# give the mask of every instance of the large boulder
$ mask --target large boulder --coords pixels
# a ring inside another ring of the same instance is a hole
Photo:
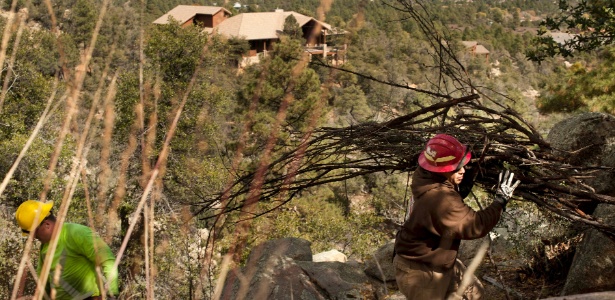
[[[263,260],[259,260],[263,263],[256,266],[249,266],[232,270],[227,277],[220,299],[292,299],[323,300],[328,298],[322,296],[319,288],[311,280],[303,270],[295,261],[287,257],[273,256]]]
[[[248,257],[245,267],[233,269],[227,276],[220,299],[287,299],[291,298],[313,300],[326,298],[322,296],[319,289],[296,262],[302,260],[311,261],[312,257],[310,242],[302,239],[294,238],[286,238],[282,239],[270,240],[253,248]]]
[[[602,113],[583,113],[554,125],[547,139],[553,148],[571,164],[585,166],[598,166],[615,167],[615,116]],[[562,295],[572,295],[593,292],[615,290],[615,243],[603,234],[595,229],[591,229],[584,233],[583,241],[578,247],[573,260]],[[615,196],[615,171],[601,171],[593,178],[587,179],[585,183],[593,187],[597,193]],[[614,205],[600,204],[595,209],[591,208],[588,212],[593,212],[593,216],[602,219],[606,224],[615,225],[615,209]]]
[[[556,297],[544,298],[544,300],[610,300],[615,299],[615,292],[599,292],[597,293],[579,294],[575,295]]]
[[[396,286],[395,280],[395,269],[392,262],[394,253],[394,246],[395,240],[391,240],[386,244],[377,249],[372,258],[366,261],[365,266],[365,273],[368,275],[385,283]]]
[[[372,279],[364,273],[362,265],[355,262],[316,262],[312,261],[310,242],[296,238],[287,238],[268,241],[253,248],[244,267],[233,269],[228,275],[223,288],[221,299],[303,299],[307,300],[328,299],[348,300],[353,299],[382,299],[387,293],[387,289],[380,283]]]
[[[566,282],[561,295],[571,295],[584,293],[615,290],[615,243],[598,230],[592,229],[584,233],[583,241],[578,246],[570,268]],[[592,216],[602,219],[606,224],[615,225],[615,206],[612,205],[599,204]]]
[[[570,163],[574,165],[587,166],[604,166],[615,167],[615,116],[603,113],[583,113],[562,121],[554,125],[548,135],[547,140],[559,155],[563,157]],[[615,192],[615,172],[605,172],[598,173],[596,177],[587,180],[586,183],[593,187],[597,193],[612,194]]]
[[[248,257],[247,264],[251,264],[256,263],[255,260],[264,259],[274,257],[280,257],[284,256],[293,260],[304,261],[312,261],[311,242],[303,239],[290,237],[292,238],[285,238],[270,240],[258,245],[252,249]]]
[[[323,291],[323,295],[327,299],[343,300],[360,299],[371,300],[379,299],[379,295],[383,294],[379,289],[383,287],[370,279],[363,271],[359,265],[349,263],[333,262],[296,262],[308,275],[316,286],[317,286]]]

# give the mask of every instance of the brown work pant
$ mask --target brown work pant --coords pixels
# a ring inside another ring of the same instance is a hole
[[[396,279],[399,290],[410,300],[417,300],[430,299],[428,300],[446,299],[457,290],[460,284],[466,268],[460,260],[456,260],[453,268],[449,270],[441,272],[434,271],[427,265],[411,261],[403,258],[399,256],[395,256],[393,263],[396,269]],[[473,300],[480,299],[483,293],[483,286],[475,276],[474,281],[464,292],[461,299]]]

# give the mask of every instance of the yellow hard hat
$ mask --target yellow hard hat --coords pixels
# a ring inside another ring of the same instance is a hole
[[[48,216],[53,205],[53,201],[45,202],[34,200],[27,200],[20,205],[16,211],[15,216],[16,220],[18,224],[21,228],[24,235],[26,235],[37,226]],[[38,219],[38,224],[34,224],[35,219]]]

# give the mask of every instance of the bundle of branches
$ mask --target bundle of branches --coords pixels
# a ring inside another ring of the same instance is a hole
[[[254,217],[268,213],[245,208],[260,200],[280,201],[278,207],[284,205],[300,192],[312,187],[334,182],[338,182],[376,172],[411,172],[417,168],[418,157],[428,139],[438,133],[447,133],[470,146],[473,155],[472,164],[476,164],[480,171],[475,183],[487,190],[496,185],[500,173],[506,165],[521,182],[514,194],[521,199],[534,202],[540,208],[551,211],[565,218],[593,226],[615,240],[615,226],[609,226],[580,209],[578,205],[589,202],[615,204],[615,198],[597,193],[583,181],[608,168],[578,166],[567,163],[565,158],[552,149],[547,141],[514,110],[501,104],[511,99],[498,93],[474,86],[463,65],[455,56],[456,51],[445,41],[452,40],[436,28],[444,28],[433,23],[426,5],[421,1],[382,1],[408,16],[407,21],[414,20],[433,49],[432,55],[435,63],[433,76],[427,79],[432,85],[431,90],[421,90],[404,83],[387,82],[349,70],[331,66],[315,60],[311,63],[358,75],[366,79],[429,96],[435,104],[424,107],[415,102],[417,109],[411,113],[385,122],[367,122],[343,128],[318,128],[306,135],[300,133],[290,134],[295,138],[279,148],[275,159],[253,171],[241,173],[221,193],[205,198],[196,214],[208,211],[208,218],[222,216],[233,211],[241,211],[244,216]],[[496,94],[498,99],[488,96]]]
[[[615,238],[615,227],[607,225],[583,212],[577,205],[590,201],[601,203],[615,204],[615,198],[595,193],[591,187],[583,183],[583,179],[594,176],[596,171],[605,171],[606,167],[586,167],[567,164],[564,158],[558,155],[536,130],[510,109],[496,110],[483,105],[476,94],[463,97],[451,99],[426,107],[404,116],[382,123],[371,122],[343,128],[321,128],[315,131],[311,140],[296,140],[295,145],[268,165],[259,194],[261,199],[279,201],[280,206],[286,203],[303,190],[316,186],[377,172],[411,172],[417,168],[418,157],[428,139],[437,133],[449,133],[470,146],[473,156],[472,163],[481,168],[475,183],[487,189],[497,184],[499,174],[506,165],[521,182],[515,194],[563,217],[592,226]],[[247,172],[236,179],[227,191],[213,196],[207,203],[228,203],[220,214],[242,209],[246,195],[251,194],[251,182],[259,179],[256,172]],[[267,212],[262,211],[254,213],[255,217]]]

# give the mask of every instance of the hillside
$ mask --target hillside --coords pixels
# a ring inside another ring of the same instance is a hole
[[[539,64],[526,59],[541,18],[557,10],[553,1],[424,1],[424,24],[401,5],[405,1],[247,1],[237,10],[232,1],[149,1],[145,3],[92,0],[54,0],[52,18],[44,1],[16,1],[16,10],[23,12],[14,19],[7,18],[11,3],[3,2],[1,63],[3,88],[0,97],[0,151],[5,154],[0,166],[4,181],[0,188],[0,272],[0,299],[10,299],[18,270],[29,270],[20,265],[24,246],[34,246],[24,259],[37,266],[38,242],[24,242],[12,219],[15,210],[26,198],[54,201],[54,214],[66,214],[66,221],[88,225],[101,235],[118,257],[122,299],[208,299],[213,296],[218,276],[227,266],[222,258],[230,253],[240,265],[254,246],[271,239],[293,237],[309,240],[314,253],[335,249],[344,253],[353,262],[364,263],[379,247],[394,238],[397,226],[403,222],[409,199],[409,171],[402,168],[430,130],[450,129],[463,134],[469,125],[456,124],[453,129],[436,125],[442,114],[449,123],[462,115],[481,116],[481,112],[463,104],[420,120],[408,140],[390,140],[390,145],[411,145],[386,157],[381,165],[356,175],[380,145],[360,142],[374,132],[346,140],[343,135],[326,135],[373,126],[456,99],[476,95],[472,103],[501,116],[513,115],[544,138],[554,124],[570,115],[566,113],[540,113],[536,98],[571,72],[561,58],[551,58]],[[304,50],[305,39],[292,21],[278,31],[280,39],[263,45],[266,51],[249,48],[259,43],[216,34],[196,26],[156,25],[151,22],[178,4],[222,6],[233,15],[254,12],[292,11],[306,17],[308,25],[320,21],[346,32],[337,42],[346,46],[344,65],[333,65],[315,55],[308,62]],[[494,258],[499,261],[516,260],[517,267],[532,268],[543,253],[535,245],[550,239],[560,246],[563,230],[572,224],[529,202],[519,202],[515,209],[548,221],[550,226],[527,235],[541,224],[533,219],[511,229],[507,255]],[[525,274],[523,281],[517,281],[518,269],[501,269],[514,288],[526,294],[536,291],[541,274]],[[561,276],[546,282],[538,297],[555,296],[563,281]],[[565,60],[568,64],[597,66],[602,61],[586,53]],[[487,191],[478,189],[470,205],[477,210],[491,199]],[[252,51],[262,53],[258,63],[239,69],[240,61]],[[474,41],[488,51],[477,54],[465,47],[463,41]],[[357,148],[329,153],[329,145],[346,143]],[[29,273],[25,293],[32,294],[36,286]],[[284,179],[278,187],[269,185],[280,177]],[[499,231],[508,231],[508,223],[502,222]],[[484,272],[491,277],[497,276],[486,266]],[[351,151],[363,147],[374,152]],[[501,297],[501,289],[491,290]]]

